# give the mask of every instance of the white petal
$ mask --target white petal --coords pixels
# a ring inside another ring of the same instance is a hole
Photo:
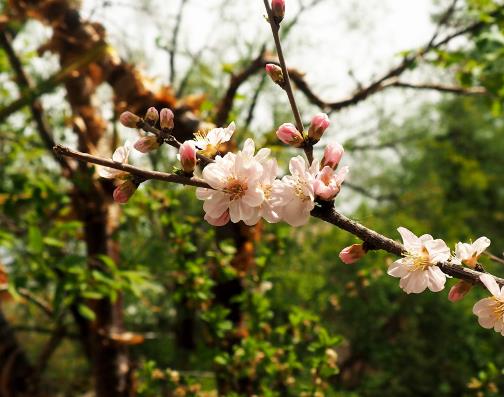
[[[485,285],[492,295],[496,296],[500,296],[499,295],[501,291],[494,277],[488,274],[481,274],[479,278],[480,278],[481,282]]]
[[[403,242],[403,244],[408,252],[413,252],[415,253],[421,251],[422,247],[422,245],[420,239],[409,230],[403,227],[400,227],[397,229],[402,238]]]
[[[490,246],[491,242],[488,238],[483,236],[483,237],[478,238],[472,245],[474,251],[476,252],[477,256],[478,256],[482,253]]]
[[[428,284],[428,276],[425,271],[420,270],[416,270],[418,271],[410,272],[409,276],[401,279],[403,289],[408,293],[421,293],[427,288]]]
[[[245,203],[251,207],[257,207],[261,205],[263,203],[264,199],[264,192],[257,188],[253,190],[248,189],[244,196],[243,196],[241,200]]]
[[[444,289],[446,281],[446,275],[442,272],[440,268],[436,266],[432,266],[427,270],[429,278],[428,283],[428,288],[433,292],[438,292]]]
[[[391,264],[388,269],[387,273],[391,276],[396,277],[405,277],[409,272],[407,264],[404,261],[404,259],[399,259]]]
[[[444,262],[448,260],[450,256],[450,250],[444,241],[440,239],[433,240],[427,241],[424,244],[424,245],[428,252],[430,257],[431,263],[439,263]]]

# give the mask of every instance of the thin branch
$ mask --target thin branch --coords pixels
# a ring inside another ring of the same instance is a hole
[[[188,0],[181,0],[180,6],[176,18],[175,27],[173,33],[171,44],[169,51],[170,65],[170,83],[172,87],[174,86],[176,74],[175,60],[177,52],[177,47],[180,28],[183,17],[183,12]]]
[[[73,150],[69,148],[59,145],[55,145],[53,150],[56,154],[76,159],[82,162],[95,164],[127,172],[140,178],[146,180],[157,180],[185,185],[208,188],[212,188],[207,183],[197,178],[186,177],[174,174],[145,170],[126,164],[115,162],[111,160],[102,158],[85,153]]]
[[[333,202],[318,203],[311,215],[350,233],[359,238],[366,243],[369,250],[382,250],[401,257],[406,251],[403,245],[364,226],[348,218],[335,210]],[[190,185],[212,189],[212,187],[200,179],[192,178],[152,171],[147,171],[128,165],[118,163],[87,154],[79,152],[57,145],[54,149],[56,153],[75,158],[81,161],[94,163],[116,169],[122,170],[146,179],[154,179],[186,185]],[[437,266],[447,275],[476,284],[483,285],[478,277],[483,273],[462,266],[449,263],[438,263]],[[492,275],[500,286],[504,286],[504,279]]]
[[[390,86],[392,87],[409,88],[419,90],[432,90],[442,92],[455,94],[460,95],[474,95],[481,96],[488,95],[488,91],[483,87],[464,87],[441,84],[431,83],[427,83],[419,84],[411,83],[400,81],[394,81],[396,82],[391,82]]]
[[[0,44],[4,49],[9,60],[9,62],[16,75],[18,84],[21,92],[29,91],[33,91],[33,86],[28,76],[25,72],[23,66],[12,45],[11,40],[8,36],[6,31],[0,30]],[[29,105],[32,116],[37,128],[40,137],[46,147],[50,152],[55,143],[52,134],[44,116],[43,106],[39,99],[34,99]],[[71,174],[72,170],[68,163],[65,159],[55,156],[53,157],[55,159],[66,173]]]
[[[280,26],[275,20],[273,13],[268,0],[264,0],[264,3],[275,44],[279,60],[280,66],[282,70],[284,81],[281,87],[286,91],[294,118],[295,118],[296,126],[299,132],[304,133],[304,128],[300,113],[294,95],[289,74],[280,40],[279,32]],[[305,143],[304,148],[309,163],[311,164],[313,160],[313,146],[309,143]]]
[[[28,289],[23,288],[19,288],[15,290],[17,294],[24,298],[28,301],[32,303],[44,312],[48,317],[52,318],[54,313],[54,312],[50,304],[41,298],[31,293]],[[9,292],[9,287],[5,284],[0,284],[0,292]]]

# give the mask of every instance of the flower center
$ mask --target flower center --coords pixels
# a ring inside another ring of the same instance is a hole
[[[297,197],[302,201],[304,202],[306,201],[310,201],[310,197],[305,194],[304,191],[307,186],[307,182],[299,178],[297,178],[296,181],[294,188],[294,192]]]
[[[245,194],[248,188],[248,187],[246,183],[247,182],[241,181],[233,177],[229,177],[227,181],[227,184],[224,190],[224,192],[230,195],[231,202],[232,201],[237,200],[243,197]]]
[[[411,266],[409,267],[409,271],[412,272],[419,270],[423,271],[427,270],[430,266],[434,265],[430,262],[430,258],[428,252],[427,252],[424,247],[422,253],[418,254],[411,254],[409,253],[404,255],[405,257],[410,259],[412,262]]]
[[[504,315],[504,301],[499,298],[493,296],[493,297],[490,298],[494,300],[494,304],[493,313],[496,318],[502,319]]]
[[[266,200],[269,200],[271,198],[272,186],[273,185],[268,185],[265,184],[261,185],[261,187],[262,189]]]

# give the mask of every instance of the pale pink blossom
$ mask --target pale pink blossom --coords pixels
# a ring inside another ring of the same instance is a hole
[[[174,128],[174,115],[172,111],[171,110],[167,108],[163,108],[160,113],[160,125],[162,129],[166,129],[171,130]]]
[[[296,128],[293,124],[289,123],[283,123],[278,129],[276,133],[278,139],[284,143],[292,146],[299,147],[303,143],[304,139],[302,135]]]
[[[354,244],[350,246],[345,248],[340,252],[339,257],[342,261],[343,263],[348,264],[353,264],[358,261],[367,254],[366,253],[362,244]]]
[[[214,156],[218,153],[220,145],[230,140],[232,136],[235,131],[236,127],[233,121],[228,127],[224,128],[216,128],[212,129],[206,133],[199,133],[195,134],[195,140],[193,140],[195,147],[199,150],[204,154],[210,157]]]
[[[463,280],[460,280],[451,288],[448,295],[448,299],[452,302],[456,302],[462,300],[472,288],[472,284],[469,283]]]
[[[131,112],[127,111],[121,114],[119,118],[120,123],[124,126],[130,128],[136,128],[138,123],[141,119],[136,115]]]
[[[491,293],[493,296],[488,298],[484,298],[476,303],[473,308],[473,312],[478,318],[479,324],[484,328],[489,329],[493,328],[497,332],[504,336],[504,287],[500,287],[492,276],[488,274],[483,274],[479,276],[481,281]]]
[[[330,121],[328,116],[324,113],[319,113],[312,118],[311,124],[309,128],[308,135],[311,139],[315,141],[319,141],[324,133],[330,125]]]
[[[181,163],[182,169],[187,173],[192,173],[196,166],[197,161],[196,150],[192,141],[186,141],[180,146],[179,151],[179,159]]]
[[[113,154],[112,159],[114,162],[122,164],[127,164],[131,149],[131,146],[129,142],[126,142],[124,146],[118,147]],[[129,175],[129,173],[119,170],[100,166],[98,169],[98,174],[102,177],[108,179],[119,179]]]
[[[138,151],[142,153],[148,153],[159,148],[160,144],[157,137],[155,136],[145,136],[136,141],[133,147]]]
[[[229,210],[228,210],[224,212],[217,218],[212,218],[209,214],[205,214],[204,219],[210,224],[214,226],[222,226],[226,225],[229,221],[230,219]]]
[[[263,171],[263,167],[257,159],[253,157],[247,152],[228,153],[223,157],[217,155],[215,162],[206,166],[202,174],[204,180],[215,190],[203,188],[197,188],[197,198],[204,201],[203,207],[208,219],[220,219],[225,212],[229,211],[230,220],[234,223],[242,221],[249,225],[253,225],[265,196],[260,186],[260,182]],[[246,142],[246,147],[250,149],[250,142]]]
[[[317,175],[316,179],[314,182],[314,191],[315,195],[321,199],[326,201],[330,201],[334,199],[339,193],[341,189],[342,183],[344,182],[345,178],[349,171],[349,167],[344,167],[337,172],[328,166],[325,166]]]
[[[314,207],[314,190],[313,186],[319,165],[315,160],[309,169],[305,159],[301,156],[296,156],[290,160],[289,168],[291,175],[285,176],[280,180],[274,181],[272,192],[273,197],[271,202],[275,210],[280,216],[282,220],[295,227],[303,225],[308,222],[311,212]]]
[[[126,203],[133,195],[137,189],[137,185],[136,185],[130,180],[126,180],[118,185],[115,189],[113,193],[113,197],[114,201],[115,201],[122,204]]]
[[[330,168],[336,169],[338,166],[344,153],[344,149],[343,146],[337,143],[331,143],[326,146],[321,164],[322,167],[327,166],[332,167]]]
[[[474,243],[470,244],[461,242],[457,243],[455,252],[456,260],[470,267],[474,268],[476,265],[481,254],[490,246],[491,242],[488,238],[483,236],[477,239]]]
[[[400,287],[407,293],[421,293],[427,288],[434,292],[440,291],[444,288],[446,280],[446,276],[436,264],[447,261],[450,257],[450,250],[442,239],[434,239],[428,234],[418,237],[406,228],[400,227],[398,230],[402,237],[406,252],[403,257],[390,265],[388,271],[389,275],[400,278]]]

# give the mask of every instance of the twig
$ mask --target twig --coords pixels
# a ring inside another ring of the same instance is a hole
[[[48,317],[52,318],[54,313],[53,309],[49,303],[33,294],[28,290],[24,288],[18,288],[15,292],[42,310]],[[0,284],[0,292],[9,292],[9,287],[5,284]]]
[[[170,78],[169,80],[172,87],[174,86],[176,74],[175,60],[177,52],[177,46],[179,33],[181,24],[183,17],[183,13],[186,3],[187,5],[187,0],[181,0],[180,6],[176,18],[175,27],[173,33],[171,44],[169,51],[170,65]]]
[[[360,238],[363,242],[367,243],[368,249],[373,250],[382,250],[401,257],[406,251],[403,245],[366,227],[336,211],[331,201],[318,204],[312,212],[311,215],[350,233]],[[97,164],[129,172],[134,175],[137,175],[146,179],[154,179],[186,185],[190,185],[212,189],[212,187],[203,181],[195,178],[190,178],[176,175],[144,170],[128,165],[118,163],[87,154],[79,152],[57,145],[54,149],[56,153],[75,158],[81,161]],[[478,277],[483,273],[462,266],[449,263],[438,263],[437,266],[447,275],[476,284],[483,285]],[[504,286],[504,279],[492,275],[500,286]]]
[[[138,176],[146,180],[157,180],[185,185],[208,188],[212,188],[207,183],[197,178],[190,178],[174,174],[145,170],[126,164],[119,163],[114,161],[102,158],[85,153],[77,151],[71,149],[57,144],[53,149],[56,154],[77,159],[82,162],[95,164],[127,172],[133,175]]]
[[[12,68],[16,75],[18,84],[20,88],[20,92],[31,91],[33,90],[32,83],[27,75],[19,58],[15,52],[10,39],[5,31],[0,31],[0,45],[4,48]],[[55,144],[48,125],[45,119],[41,101],[37,98],[29,103],[31,113],[36,125],[40,137],[47,149],[50,151]],[[55,156],[54,158],[66,173],[71,174],[72,170],[68,163],[65,159]]]
[[[274,40],[279,60],[280,66],[282,70],[284,81],[282,88],[286,91],[296,124],[296,128],[302,133],[304,132],[304,128],[300,113],[293,92],[289,74],[280,40],[279,31],[280,26],[276,23],[268,0],[263,0]],[[311,164],[313,160],[313,146],[307,142],[304,147],[305,152],[309,163]]]

